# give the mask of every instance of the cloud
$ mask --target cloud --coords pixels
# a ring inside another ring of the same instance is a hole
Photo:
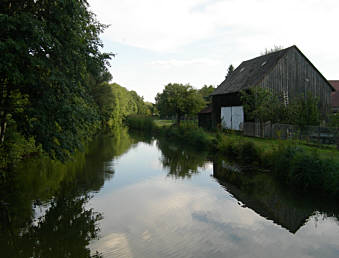
[[[276,44],[284,43],[288,45],[301,39],[311,39],[311,45],[315,37],[333,35],[333,30],[337,25],[337,14],[339,10],[339,5],[334,1],[304,0],[297,1],[291,0],[282,1],[262,0],[245,0],[241,1],[231,0],[219,1],[197,0],[146,0],[142,1],[136,0],[113,1],[105,0],[90,0],[91,7],[103,23],[111,24],[104,37],[113,41],[156,51],[172,51],[196,41],[210,38],[216,36],[224,36],[230,41],[239,43],[243,46],[252,47],[250,46],[271,47],[274,40]],[[333,44],[329,40],[326,44]],[[231,35],[237,35],[236,39]],[[239,30],[243,33],[238,35]]]
[[[227,67],[232,63],[235,67],[243,61],[255,57],[267,48],[271,48],[275,45],[286,47],[296,44],[327,79],[338,79],[339,54],[338,49],[339,42],[338,25],[339,2],[332,0],[287,0],[283,1],[273,0],[131,0],[118,1],[104,0],[89,0],[91,10],[97,14],[98,18],[102,23],[111,25],[102,35],[107,51],[118,52],[118,57],[113,60],[114,65],[111,71],[116,81],[129,89],[135,90],[147,100],[152,101],[157,92],[161,91],[164,85],[170,82],[190,83],[198,87],[207,84],[217,85],[221,83],[226,73]]]

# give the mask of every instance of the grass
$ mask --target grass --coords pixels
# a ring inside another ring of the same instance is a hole
[[[169,139],[192,146],[200,150],[206,150],[213,154],[222,154],[236,161],[242,165],[267,170],[280,179],[280,181],[300,191],[306,192],[311,191],[332,196],[339,197],[339,151],[334,148],[325,147],[320,149],[318,146],[310,146],[303,142],[297,141],[270,139],[264,139],[251,137],[247,137],[231,132],[227,133],[221,132],[208,132],[197,126],[196,122],[188,121],[183,121],[179,127],[174,126],[172,121],[164,120],[157,120],[136,116],[127,118],[127,125],[134,129],[145,131],[150,131],[155,134],[165,136]]]
[[[159,127],[170,126],[174,125],[174,122],[171,120],[154,120],[155,125]]]

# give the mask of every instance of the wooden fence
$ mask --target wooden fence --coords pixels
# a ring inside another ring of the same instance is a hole
[[[332,127],[311,126],[307,126],[303,128],[300,128],[297,126],[286,124],[272,124],[268,122],[261,124],[258,122],[245,122],[243,128],[243,134],[247,136],[266,138],[283,139],[296,139],[308,141],[323,144],[336,144],[339,138],[339,133],[338,128]]]

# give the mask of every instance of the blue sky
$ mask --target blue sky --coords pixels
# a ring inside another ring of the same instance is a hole
[[[196,88],[200,88],[205,84],[212,84],[216,86],[221,83],[225,76],[229,65],[237,66],[244,60],[256,57],[267,48],[271,48],[275,45],[286,47],[297,45],[302,52],[306,55],[327,79],[339,79],[339,17],[339,0],[287,0],[283,1],[269,0],[124,0],[117,1],[107,0],[89,0],[91,10],[96,14],[99,21],[110,26],[101,36],[105,51],[113,52],[118,55],[112,60],[110,70],[113,76],[113,81],[144,96],[145,100],[153,102],[156,93],[161,92],[166,84],[172,82],[189,83]]]

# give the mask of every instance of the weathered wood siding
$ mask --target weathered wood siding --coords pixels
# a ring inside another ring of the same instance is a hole
[[[289,101],[298,96],[304,96],[309,93],[319,98],[320,109],[323,114],[330,110],[330,99],[331,89],[326,81],[319,73],[297,49],[293,48],[283,57],[279,61],[272,71],[267,74],[259,85],[260,86],[271,89],[278,94],[283,94],[284,91],[288,93],[288,97]]]

